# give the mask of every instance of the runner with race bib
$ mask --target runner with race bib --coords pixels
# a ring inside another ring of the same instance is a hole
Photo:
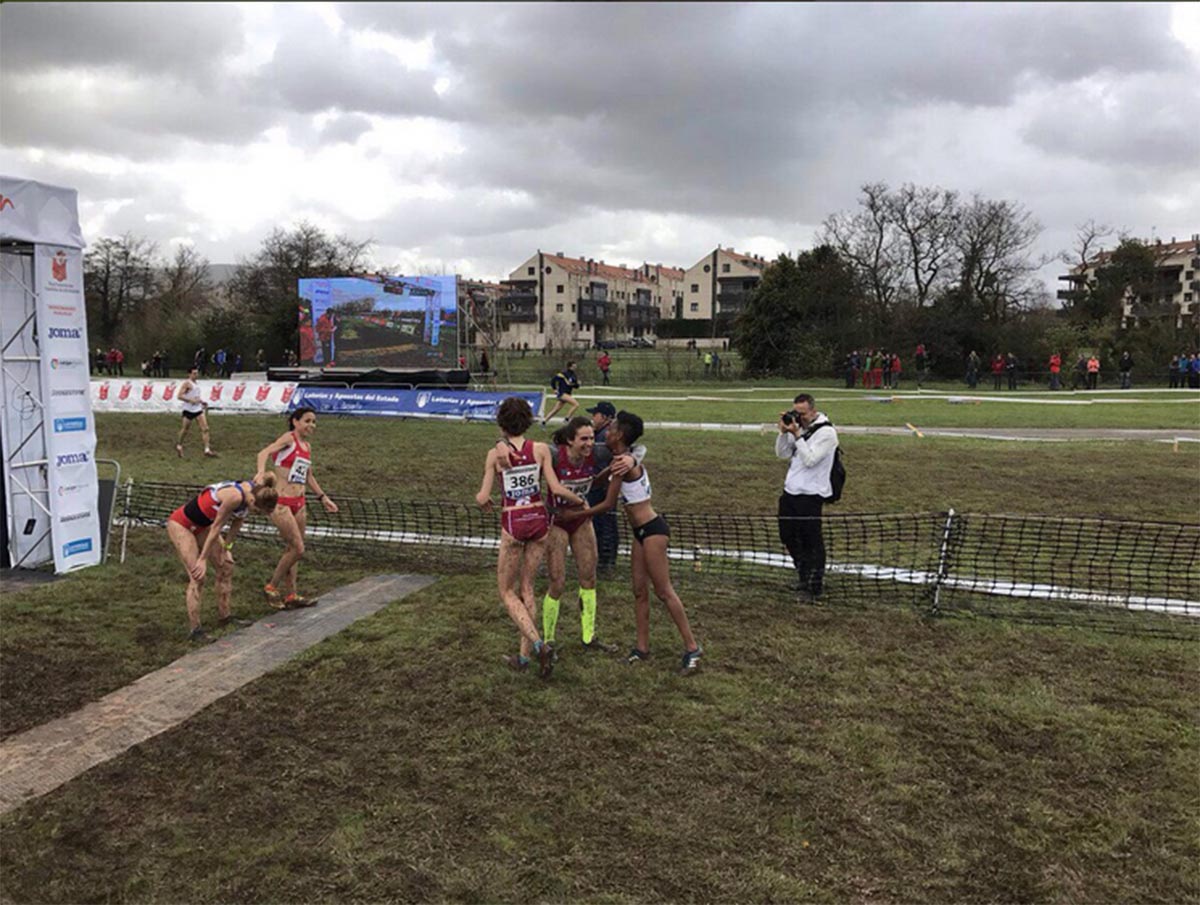
[[[313,475],[310,438],[316,427],[316,414],[314,408],[301,406],[288,414],[288,431],[258,453],[256,483],[267,473],[268,463],[274,469],[280,489],[278,504],[271,517],[287,547],[264,591],[268,603],[280,610],[314,605],[316,601],[307,599],[297,593],[298,562],[304,556],[307,521],[306,489],[312,489],[328,513],[337,513],[338,507],[323,491]]]
[[[566,583],[566,553],[569,545],[575,559],[578,580],[581,624],[581,641],[585,649],[613,653],[617,648],[602,643],[595,635],[597,542],[591,518],[572,518],[569,503],[557,498],[550,532],[547,564],[550,584],[542,603],[543,637],[554,643],[561,599]],[[555,471],[563,485],[579,497],[586,498],[594,481],[606,479],[609,473],[622,474],[637,463],[644,454],[644,448],[639,446],[629,455],[620,457],[602,471],[598,468],[593,451],[595,440],[591,419],[580,416],[573,419],[555,433],[550,449]]]
[[[500,547],[497,569],[499,592],[508,613],[520,633],[520,653],[505,660],[516,671],[527,670],[531,652],[538,657],[541,678],[549,677],[553,667],[553,650],[551,644],[543,641],[536,627],[536,601],[533,588],[534,578],[545,553],[549,516],[541,497],[541,484],[543,477],[551,491],[572,505],[583,506],[583,500],[565,487],[555,474],[548,445],[527,440],[524,435],[534,421],[533,411],[524,399],[510,396],[499,405],[497,421],[503,435],[500,442],[510,455],[503,455],[495,448],[489,451],[481,485],[475,501],[487,512],[493,509],[491,496],[496,475],[500,474],[502,494]]]

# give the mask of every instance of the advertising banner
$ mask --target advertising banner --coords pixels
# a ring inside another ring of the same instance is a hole
[[[299,387],[293,398],[291,407],[310,406],[320,413],[381,416],[423,417],[480,420],[494,420],[500,402],[511,396],[517,396],[526,400],[535,414],[540,411],[543,395],[539,392],[504,393],[445,389],[356,389],[321,387]]]
[[[101,412],[169,412],[178,414],[183,410],[178,391],[186,378],[139,378],[107,377],[91,381],[90,392],[93,411]],[[243,413],[281,413],[287,411],[296,389],[296,383],[272,382],[261,380],[242,380],[236,374],[230,379],[197,380],[200,397],[212,411]]]
[[[51,532],[56,572],[64,572],[99,563],[102,555],[98,501],[99,489],[95,461],[96,437],[90,402],[87,331],[83,292],[82,253],[79,249],[37,244],[34,259],[34,281],[41,346],[41,374],[44,404],[44,430],[52,517]]]

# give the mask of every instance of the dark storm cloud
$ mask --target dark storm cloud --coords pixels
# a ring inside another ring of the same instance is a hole
[[[0,10],[0,58],[7,73],[38,71],[60,67],[114,67],[153,74],[169,73],[188,78],[203,77],[225,57],[240,52],[249,36],[244,33],[242,13],[233,4],[162,3],[25,3],[4,5]]]
[[[326,145],[383,160],[401,186],[434,179],[451,197],[397,201],[394,214],[352,226],[392,246],[508,248],[515,259],[529,251],[524,245],[620,244],[637,213],[680,217],[699,230],[719,223],[742,235],[792,235],[795,224],[816,224],[834,210],[852,207],[862,182],[914,180],[1023,201],[1055,232],[1104,210],[1122,211],[1126,224],[1161,223],[1159,198],[1197,198],[1197,63],[1170,33],[1172,7],[1164,4],[367,4],[338,5],[342,28],[331,26],[321,7],[289,3],[248,11],[225,4],[8,4],[0,12],[0,138],[9,149],[82,150],[161,165],[147,193],[156,223],[177,231],[189,220],[170,188],[170,163],[212,144],[244,146],[280,126],[294,150],[310,156]],[[437,123],[462,151],[406,156],[406,135],[393,127],[416,117]],[[410,67],[379,34],[428,44],[433,60]],[[125,226],[146,214],[141,200],[113,217]],[[331,223],[345,214],[313,202],[312,211]],[[1088,200],[1080,193],[1098,185],[1108,194]]]
[[[272,98],[277,106],[290,111],[314,113],[331,109],[401,116],[437,114],[441,105],[433,88],[435,77],[432,73],[410,70],[392,54],[378,49],[355,47],[344,35],[339,38],[308,28],[289,28],[281,38],[269,63],[258,71],[254,83],[255,94]]]

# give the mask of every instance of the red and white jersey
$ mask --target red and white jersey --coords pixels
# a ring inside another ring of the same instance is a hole
[[[567,489],[579,496],[585,498],[590,490],[596,470],[595,456],[591,453],[578,465],[572,463],[569,456],[568,448],[563,445],[557,447],[557,453],[554,460],[554,469],[556,474]],[[555,502],[560,507],[569,505],[566,501],[556,497]]]
[[[503,506],[508,507],[541,502],[541,467],[535,459],[533,441],[526,439],[521,448],[512,455],[510,467],[504,469],[501,474]]]
[[[311,463],[311,447],[301,442],[293,430],[289,444],[275,454],[273,464],[278,467],[287,470],[287,484],[306,485]]]

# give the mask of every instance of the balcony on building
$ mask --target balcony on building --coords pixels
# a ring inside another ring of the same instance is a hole
[[[606,301],[589,298],[581,297],[578,300],[578,320],[580,324],[588,324],[597,325],[606,323],[609,308]]]
[[[627,323],[629,327],[653,328],[657,323],[660,316],[660,311],[657,306],[647,302],[648,303],[630,303],[627,308]]]
[[[497,300],[497,310],[502,324],[517,323],[529,323],[536,322],[538,318],[537,306],[538,300],[535,291],[517,290],[508,293]]]
[[[752,293],[745,291],[720,291],[716,297],[716,306],[718,315],[735,315],[741,313],[745,308]]]

